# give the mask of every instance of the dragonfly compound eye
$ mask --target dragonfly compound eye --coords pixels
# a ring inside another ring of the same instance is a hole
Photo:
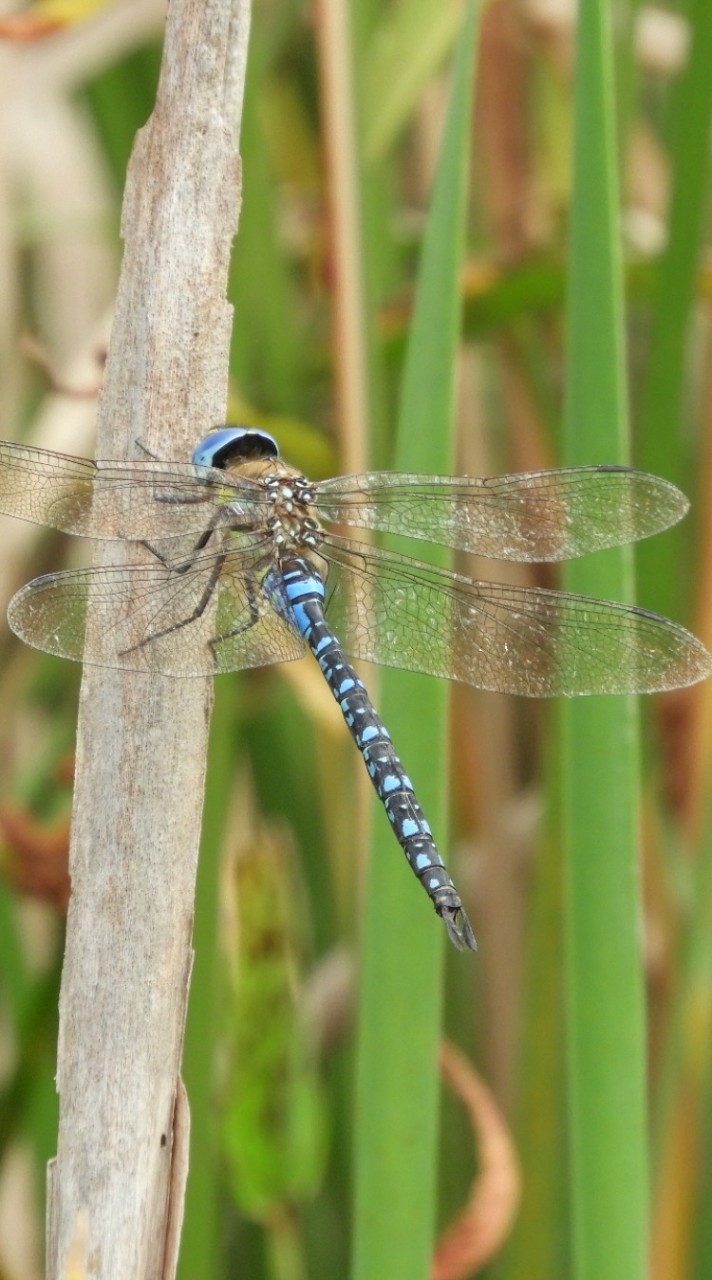
[[[279,449],[273,437],[266,432],[253,428],[237,426],[226,426],[216,428],[197,445],[193,452],[192,459],[193,464],[223,469],[230,463],[239,460],[255,459],[279,456]]]

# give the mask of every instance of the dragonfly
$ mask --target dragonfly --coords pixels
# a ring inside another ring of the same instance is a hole
[[[712,672],[712,656],[700,641],[681,626],[644,609],[555,590],[487,582],[372,544],[366,531],[397,535],[499,560],[555,563],[647,537],[674,525],[688,510],[687,498],[672,484],[651,474],[619,466],[552,469],[484,479],[376,471],[313,482],[281,458],[276,440],[261,428],[220,425],[196,445],[190,462],[90,460],[0,441],[0,512],[83,537],[127,543],[120,561],[42,575],[20,589],[8,605],[9,626],[24,641],[53,655],[102,666],[181,677],[206,676],[294,660],[311,651],[332,691],[405,856],[458,950],[477,949],[470,922],[407,774],[350,658],[422,672],[500,693],[534,696],[648,693],[696,683]]]

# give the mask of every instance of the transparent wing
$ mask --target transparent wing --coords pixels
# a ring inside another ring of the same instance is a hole
[[[694,683],[712,673],[712,656],[695,637],[677,624],[637,608],[559,592],[479,582],[405,558],[350,543],[329,541],[320,551],[329,560],[327,614],[346,651],[357,658],[458,680],[486,690],[532,696],[652,692]]]
[[[491,479],[427,476],[405,473],[375,472],[326,480],[316,486],[318,511],[329,522],[399,534],[500,559],[537,562],[569,560],[597,550],[642,539],[677,523],[688,511],[688,500],[674,485],[658,477],[626,468],[602,466],[515,474]]]
[[[214,555],[198,557],[186,571],[177,571],[158,563],[68,571],[38,578],[19,590],[9,604],[8,619],[12,630],[27,643],[54,655],[102,666],[163,673],[183,677],[208,675],[296,659],[304,655],[304,642],[270,606],[261,591],[261,573],[244,555],[229,553],[218,577],[219,562]]]
[[[266,499],[260,486],[247,479],[227,477],[221,472],[188,464],[149,460],[120,462],[88,460],[0,440],[0,512],[77,535],[107,539],[154,540],[202,532],[215,516],[215,524],[228,520],[227,503],[230,522],[236,524],[243,518],[246,525],[254,522]]]

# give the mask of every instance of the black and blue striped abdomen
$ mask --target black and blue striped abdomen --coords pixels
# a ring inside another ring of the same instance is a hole
[[[415,796],[412,785],[392,744],[389,734],[372,705],[366,689],[353,668],[346,660],[338,640],[324,618],[324,584],[318,573],[302,558],[293,558],[284,564],[282,573],[267,586],[275,606],[283,613],[289,610],[290,622],[295,625],[315,656],[340,707],[347,725],[363,757],[370,777],[387,813],[391,825],[412,869],[429,895],[437,912],[445,922],[450,938],[458,949],[476,948],[474,936],[462,904],[435,844],[428,824]]]

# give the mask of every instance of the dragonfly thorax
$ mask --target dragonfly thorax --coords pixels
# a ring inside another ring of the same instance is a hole
[[[263,478],[264,488],[270,499],[272,510],[266,524],[274,544],[280,554],[294,552],[317,550],[323,539],[324,532],[317,516],[313,487],[306,477],[298,474],[274,474]]]

